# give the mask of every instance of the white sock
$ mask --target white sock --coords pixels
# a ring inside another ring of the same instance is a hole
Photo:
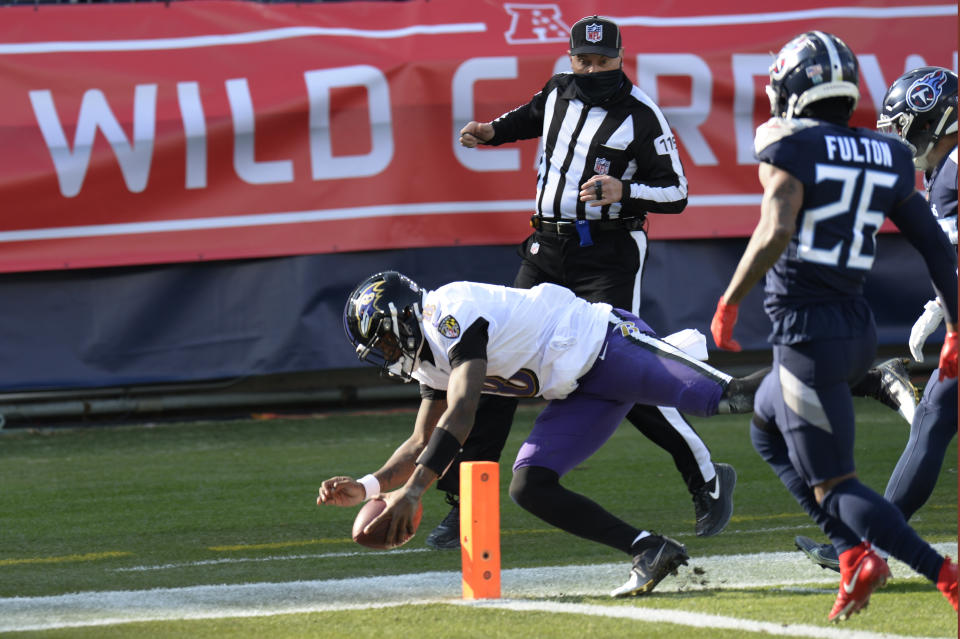
[[[639,541],[645,538],[646,537],[651,536],[651,532],[644,530],[639,533],[639,534],[633,541],[631,545],[632,546],[634,545]]]

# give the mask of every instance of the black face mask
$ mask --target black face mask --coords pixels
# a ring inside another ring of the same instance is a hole
[[[608,71],[597,72],[586,74],[574,74],[574,82],[577,95],[583,102],[589,105],[598,105],[602,104],[614,96],[621,85],[623,74],[621,68]]]

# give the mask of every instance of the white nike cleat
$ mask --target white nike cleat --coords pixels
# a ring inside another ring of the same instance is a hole
[[[715,478],[693,493],[696,518],[696,535],[702,537],[708,537],[718,534],[724,530],[731,518],[733,511],[733,493],[737,478],[736,472],[731,465],[723,463],[714,463],[716,474]]]

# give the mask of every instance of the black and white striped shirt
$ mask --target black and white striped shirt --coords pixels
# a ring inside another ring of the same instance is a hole
[[[680,213],[687,204],[687,182],[678,154],[675,138],[658,106],[626,77],[617,97],[602,106],[588,106],[577,97],[571,73],[561,73],[552,77],[530,102],[493,120],[494,136],[487,144],[495,145],[537,137],[541,138],[536,206],[537,214],[548,220],[605,219],[620,217],[641,217],[648,213]],[[581,185],[595,174],[607,174],[623,182],[623,196],[619,202],[601,207],[589,207],[578,199]]]

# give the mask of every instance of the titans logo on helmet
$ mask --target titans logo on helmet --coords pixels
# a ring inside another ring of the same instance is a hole
[[[928,111],[934,107],[941,95],[943,86],[946,82],[947,78],[946,73],[942,70],[938,70],[927,74],[914,82],[909,88],[906,93],[906,100],[909,107],[917,112],[924,112]]]
[[[812,40],[805,34],[786,44],[778,55],[770,70],[775,78],[780,79],[785,75],[786,71],[796,66],[801,51],[808,45],[812,44]]]

